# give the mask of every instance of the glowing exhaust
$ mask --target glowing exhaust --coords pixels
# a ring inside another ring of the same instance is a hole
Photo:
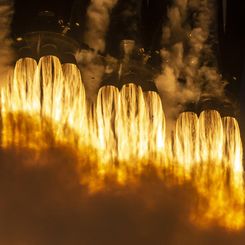
[[[22,59],[17,62],[13,74],[0,90],[1,114],[0,142],[2,148],[6,149],[10,147],[35,149],[37,152],[44,147],[49,147],[53,144],[66,144],[74,148],[78,153],[85,154],[89,160],[96,163],[90,177],[80,181],[87,184],[94,191],[99,188],[103,188],[103,180],[108,175],[113,174],[118,182],[123,185],[132,177],[136,184],[138,174],[144,171],[145,166],[155,167],[164,182],[166,176],[172,176],[172,185],[188,182],[194,186],[200,198],[193,202],[193,211],[190,218],[195,224],[205,227],[215,223],[228,229],[237,230],[242,229],[245,224],[244,206],[245,202],[242,157],[242,147],[238,123],[233,117],[222,118],[216,110],[203,111],[199,117],[195,114],[187,112],[180,115],[177,121],[174,136],[167,139],[165,133],[166,129],[164,111],[159,97],[156,92],[143,92],[141,87],[131,84],[124,85],[121,90],[112,86],[102,87],[99,92],[96,103],[92,105],[87,105],[85,92],[80,73],[77,67],[72,64],[61,64],[58,58],[51,56],[41,57],[38,65],[34,59],[28,58]]]

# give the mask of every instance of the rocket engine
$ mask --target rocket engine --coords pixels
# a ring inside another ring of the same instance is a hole
[[[64,25],[63,21],[58,19],[53,12],[49,11],[43,11],[38,13],[38,17],[34,24],[32,31],[23,34],[23,36],[17,38],[16,45],[18,52],[19,58],[28,57],[38,59],[43,56],[48,55],[52,55],[56,56],[60,59],[62,63],[76,63],[75,54],[79,49],[79,45],[73,38],[69,37],[68,32],[70,31],[70,27],[68,25]]]

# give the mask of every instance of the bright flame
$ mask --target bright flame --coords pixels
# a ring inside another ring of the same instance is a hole
[[[87,178],[82,177],[81,182],[86,182],[93,192],[104,187],[104,180],[107,175],[113,175],[118,183],[124,184],[132,180],[136,183],[139,175],[147,165],[154,166],[164,181],[165,174],[174,176],[172,184],[190,182],[195,188],[199,196],[198,200],[193,201],[193,212],[190,220],[203,227],[207,227],[213,224],[217,224],[231,230],[239,230],[245,226],[244,206],[245,202],[242,157],[242,146],[238,122],[233,118],[227,117],[222,119],[217,111],[203,111],[199,118],[196,114],[188,112],[181,114],[177,120],[175,134],[171,139],[166,139],[165,132],[165,118],[160,98],[156,92],[143,92],[141,88],[133,84],[124,85],[120,91],[112,86],[102,87],[98,94],[97,101],[91,105],[87,105],[85,92],[79,69],[73,64],[61,64],[57,57],[47,56],[40,59],[38,65],[34,59],[27,58],[19,60],[16,64],[14,73],[0,90],[1,135],[0,139],[1,147],[5,149],[9,147],[23,147],[37,150],[55,144],[69,144],[78,150],[82,154],[86,154],[88,160],[95,163]]]
[[[177,121],[176,126],[175,145],[176,161],[181,165],[182,165],[180,170],[183,170],[186,177],[190,177],[191,172],[192,168],[196,166],[196,164],[200,161],[199,157],[200,157],[199,153],[198,128],[199,124],[198,123],[198,118],[196,114],[194,113],[189,112],[185,112],[180,115]]]

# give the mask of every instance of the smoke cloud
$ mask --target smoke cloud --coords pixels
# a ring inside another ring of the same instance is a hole
[[[95,99],[97,95],[100,84],[103,78],[104,72],[105,70],[104,59],[102,56],[91,50],[83,50],[78,53],[76,58],[80,69],[81,71],[82,79],[85,87],[87,99],[92,103]]]
[[[220,75],[217,70],[216,63],[213,53],[212,41],[213,37],[212,35],[214,31],[211,27],[215,19],[215,4],[213,0],[175,0],[172,6],[168,10],[168,23],[163,27],[162,34],[162,48],[161,52],[162,62],[162,73],[156,78],[156,83],[161,95],[168,122],[169,128],[175,124],[176,117],[185,107],[188,103],[197,102],[201,95],[206,95],[219,98],[223,97],[225,84],[222,80]]]
[[[118,0],[92,0],[88,8],[87,13],[87,17],[86,30],[84,34],[84,41],[92,50],[83,50],[77,54],[77,58],[78,64],[82,72],[82,76],[86,91],[87,97],[89,101],[93,101],[95,98],[97,93],[105,71],[105,65],[104,58],[100,54],[104,52],[106,47],[106,35],[109,27],[110,19],[110,14],[113,8],[116,4]]]
[[[105,37],[109,26],[110,18],[110,13],[113,8],[116,4],[118,0],[92,0],[91,3],[88,8],[87,13],[87,28],[84,36],[84,40],[86,44],[87,44],[96,51],[104,52],[106,46],[105,41]]]
[[[10,31],[11,31],[10,27],[12,19],[13,11],[13,2],[9,0],[0,0],[0,48],[1,46],[0,53],[0,85],[3,81],[4,83],[5,78],[14,59],[14,53],[11,46],[12,42],[9,36],[10,36]]]
[[[196,244],[206,245],[215,244],[245,244],[245,231],[235,232],[228,232],[215,226],[210,227],[210,229],[202,230],[190,223],[188,217],[191,210],[191,203],[197,198],[196,193],[189,183],[170,186],[157,176],[154,169],[147,168],[142,176],[139,176],[137,184],[128,182],[124,187],[107,179],[107,186],[94,194],[89,192],[87,186],[80,183],[88,177],[89,161],[84,154],[82,158],[83,171],[78,171],[79,156],[75,151],[63,146],[54,146],[38,152],[21,148],[10,148],[6,150],[0,150],[0,243],[7,245],[33,244],[38,245],[48,244],[73,245],[116,244],[120,245],[131,244],[174,244],[181,244],[185,245]]]

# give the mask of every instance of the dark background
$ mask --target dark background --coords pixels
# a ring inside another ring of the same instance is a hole
[[[128,0],[120,0],[111,15],[111,22],[107,37],[107,52],[113,55],[117,54],[120,40],[127,38],[133,38],[142,46],[147,50],[157,50],[160,46],[161,28],[163,23],[166,19],[166,12],[168,3],[172,0],[144,0],[140,1]],[[227,0],[227,18],[226,29],[224,32],[223,23],[223,19],[222,0],[217,0],[218,10],[218,16],[217,20],[218,24],[218,44],[215,51],[218,62],[219,69],[225,79],[230,82],[226,90],[234,96],[240,104],[240,126],[245,137],[245,53],[244,43],[245,44],[243,23],[244,21],[245,9],[240,1]],[[32,29],[38,12],[42,10],[51,10],[57,15],[59,19],[63,19],[65,23],[70,21],[80,23],[80,31],[74,38],[81,42],[84,26],[85,28],[85,20],[86,10],[90,0],[77,0],[73,1],[69,0],[15,0],[15,12],[12,27],[12,36],[16,37]],[[125,20],[121,16],[123,12],[128,6],[132,6],[135,12],[132,16]]]

